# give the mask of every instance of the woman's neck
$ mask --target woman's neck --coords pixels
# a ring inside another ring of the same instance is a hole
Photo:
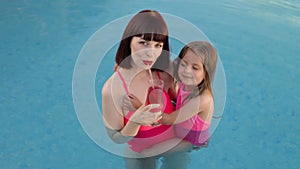
[[[139,78],[143,79],[148,78],[149,74],[148,70],[144,69],[142,69],[135,67],[133,67],[129,69],[121,68],[119,70],[126,80],[127,81],[129,81],[135,78]]]

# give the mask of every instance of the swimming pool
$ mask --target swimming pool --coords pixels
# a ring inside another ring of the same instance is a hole
[[[189,168],[243,168],[247,169],[258,168],[300,168],[296,161],[300,156],[300,134],[299,96],[300,70],[296,68],[300,63],[299,59],[300,47],[300,2],[277,0],[269,1],[237,1],[222,0],[217,2],[205,1],[199,2],[188,0],[183,3],[178,0],[166,0],[158,2],[148,2],[134,1],[131,6],[126,2],[113,0],[100,2],[90,1],[79,2],[75,1],[47,1],[43,2],[29,0],[20,2],[2,1],[0,7],[1,40],[0,45],[1,60],[0,65],[0,125],[1,129],[0,154],[0,168],[70,168],[74,169],[91,168],[107,169],[123,168],[124,164],[123,159],[104,150],[92,141],[81,127],[74,109],[72,97],[72,80],[74,67],[77,58],[83,46],[91,35],[106,24],[118,18],[135,13],[143,9],[149,8],[181,17],[195,25],[205,33],[218,50],[226,75],[226,104],[222,120],[213,135],[209,147],[192,153],[192,161]],[[108,62],[102,70],[108,74],[112,71],[113,62]],[[97,77],[96,82],[100,82],[106,77]],[[101,82],[94,91],[100,92]],[[178,53],[178,49],[173,49],[174,53]]]

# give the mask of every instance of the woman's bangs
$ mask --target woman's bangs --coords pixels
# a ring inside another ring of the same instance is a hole
[[[168,37],[165,35],[153,33],[145,33],[141,36],[144,40],[151,41],[162,42],[166,42],[166,41]]]

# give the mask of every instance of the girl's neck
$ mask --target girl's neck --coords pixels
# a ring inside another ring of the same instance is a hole
[[[191,85],[185,85],[183,82],[184,85],[183,90],[189,92],[193,91],[195,88],[195,86]]]

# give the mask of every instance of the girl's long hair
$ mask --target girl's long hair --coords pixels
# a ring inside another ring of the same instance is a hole
[[[174,75],[175,79],[179,82],[181,82],[178,76],[178,71],[179,65],[181,61],[187,52],[189,50],[193,52],[193,53],[201,58],[203,62],[203,67],[205,72],[205,76],[203,80],[198,84],[197,85],[193,91],[186,99],[189,99],[200,95],[206,90],[208,90],[212,95],[213,96],[212,84],[214,77],[216,68],[217,58],[218,58],[216,49],[208,42],[204,41],[194,41],[184,46],[179,55],[174,61],[173,63],[174,69]]]

